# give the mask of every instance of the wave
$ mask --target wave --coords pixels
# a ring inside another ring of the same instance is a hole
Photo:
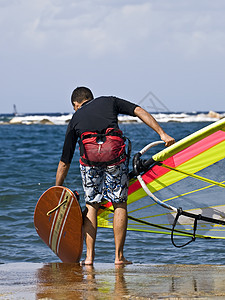
[[[10,118],[10,116],[4,118],[6,119],[3,120],[0,115],[0,124],[14,124],[14,125],[18,124],[31,125],[35,124],[52,125],[64,125],[68,124],[73,114],[33,114],[35,115],[32,114],[28,115],[20,115],[14,116]]]
[[[0,124],[9,124],[14,125],[18,124],[25,125],[34,125],[38,124],[49,125],[67,125],[72,117],[73,114],[66,113],[64,114],[56,114],[27,114],[14,116],[12,115],[0,115]],[[195,112],[189,113],[179,112],[157,113],[151,113],[154,118],[160,123],[175,122],[213,122],[225,117],[225,112],[218,112],[210,111],[208,112]],[[137,117],[126,116],[122,115],[118,117],[120,123],[142,123]]]

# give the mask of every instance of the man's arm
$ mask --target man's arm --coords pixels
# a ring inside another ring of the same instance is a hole
[[[58,186],[64,185],[63,184],[69,170],[70,166],[70,164],[67,164],[63,162],[60,159],[60,162],[59,162],[57,171],[56,176],[56,181],[55,185]]]
[[[175,139],[166,134],[159,124],[158,123],[151,114],[150,114],[145,110],[139,106],[135,108],[134,113],[137,117],[141,119],[144,123],[154,130],[155,132],[159,134],[160,138],[165,142],[165,146],[167,147],[175,143]]]

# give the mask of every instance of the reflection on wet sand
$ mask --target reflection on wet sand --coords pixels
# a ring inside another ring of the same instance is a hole
[[[219,265],[137,265],[115,266],[111,264],[96,264],[94,266],[81,266],[77,264],[54,263],[46,264],[28,264],[18,263],[16,264],[6,264],[0,265],[0,299],[92,299],[142,299],[146,298],[155,299],[161,298],[172,299],[191,299],[195,298],[208,299],[213,297],[225,299],[225,266]]]
[[[41,268],[37,270],[36,275],[37,280],[36,293],[36,299],[74,299],[78,299],[82,296],[82,292],[80,290],[80,284],[82,284],[83,280],[82,268],[77,264],[55,263],[45,265]]]
[[[116,266],[114,270],[110,269],[102,279],[102,277],[104,270],[98,271],[97,272],[93,266],[81,266],[77,264],[53,263],[49,264],[46,264],[36,272],[37,283],[36,290],[36,299],[80,299],[96,299],[96,296],[100,294],[105,297],[111,296],[113,294],[115,299],[121,299],[120,296],[125,296],[129,294],[124,275],[124,266]]]
[[[122,296],[126,296],[129,295],[129,290],[128,290],[124,274],[125,272],[125,267],[127,266],[121,265],[116,265],[115,268],[115,287],[114,292],[118,297]]]

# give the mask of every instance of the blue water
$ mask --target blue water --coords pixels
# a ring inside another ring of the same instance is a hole
[[[1,163],[0,174],[0,263],[23,262],[55,262],[60,261],[38,237],[33,224],[33,214],[36,203],[41,194],[55,182],[55,175],[62,148],[66,126],[54,125],[0,125],[0,159]],[[135,263],[148,264],[156,263],[183,264],[216,264],[223,263],[225,255],[225,240],[203,240],[199,239],[185,248],[177,249],[171,244],[170,237],[165,235],[135,232],[128,231],[127,236],[124,255]],[[158,136],[143,124],[122,124],[120,127],[131,140],[133,145],[132,155],[145,145],[154,140],[158,140]],[[96,243],[96,262],[114,262],[113,230],[99,228]],[[209,124],[205,122],[189,123],[176,123],[172,122],[162,124],[163,128],[177,140]],[[65,185],[72,190],[77,189],[81,196],[81,205],[83,206],[83,194],[79,172],[78,155],[76,151]],[[179,238],[181,242],[183,238]]]

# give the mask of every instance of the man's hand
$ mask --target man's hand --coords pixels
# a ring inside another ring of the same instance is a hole
[[[165,142],[165,146],[167,147],[170,146],[175,143],[175,139],[168,135],[169,134],[164,133],[162,134],[160,135],[162,136],[160,136],[163,141]]]

